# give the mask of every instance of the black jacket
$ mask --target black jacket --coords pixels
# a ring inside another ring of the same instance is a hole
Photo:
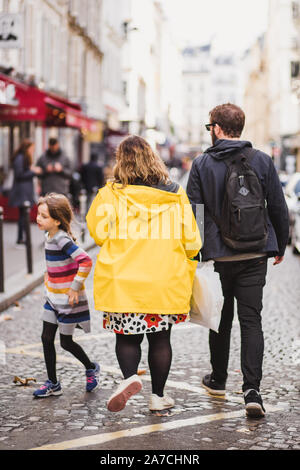
[[[41,167],[43,171],[43,174],[39,176],[41,181],[42,191],[42,195],[53,192],[63,194],[67,196],[69,192],[70,181],[72,174],[71,164],[69,159],[61,149],[57,153],[53,154],[48,150],[39,158],[37,162],[37,166]],[[54,164],[59,163],[63,166],[63,171],[59,173],[55,172],[51,173],[47,172],[47,164]]]
[[[204,204],[204,243],[201,252],[203,261],[226,256],[233,256],[239,254],[225,245],[221,237],[220,231],[211,214],[220,219],[223,199],[225,191],[225,179],[227,168],[224,160],[237,150],[253,146],[247,141],[221,139],[216,141],[215,145],[206,150],[204,154],[194,159],[187,186],[187,194],[192,205],[199,204]],[[281,184],[272,160],[267,154],[257,150],[251,161],[251,166],[261,181],[267,203],[268,215],[268,238],[267,243],[263,251],[267,253],[269,257],[278,255],[283,256],[288,242],[289,226],[288,211]]]
[[[8,203],[10,207],[22,207],[25,201],[29,201],[31,203],[31,207],[36,201],[33,183],[33,179],[36,174],[29,169],[31,168],[26,168],[24,155],[20,153],[15,158],[13,164],[14,175],[14,179],[13,186],[10,192],[9,197]]]
[[[99,189],[104,186],[104,178],[103,171],[100,165],[96,162],[91,161],[91,162],[84,164],[81,169],[81,174],[82,182],[85,188],[88,193],[92,193],[92,192],[95,187]]]

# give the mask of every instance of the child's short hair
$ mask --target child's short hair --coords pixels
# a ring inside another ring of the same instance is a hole
[[[74,217],[72,208],[70,203],[68,199],[65,195],[56,193],[47,193],[44,197],[40,197],[38,203],[38,207],[42,204],[46,204],[48,208],[50,216],[54,219],[60,222],[60,228],[67,233],[76,241],[75,237],[71,230],[71,223]]]

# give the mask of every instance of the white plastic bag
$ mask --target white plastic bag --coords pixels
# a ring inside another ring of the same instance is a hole
[[[191,299],[190,321],[197,324],[210,329],[218,333],[218,331],[224,299],[221,284],[218,273],[214,272],[214,265],[213,261],[208,261],[210,262],[203,263],[201,267],[196,270],[193,286],[192,298]]]

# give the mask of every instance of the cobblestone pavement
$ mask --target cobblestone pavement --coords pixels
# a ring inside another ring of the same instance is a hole
[[[288,248],[284,263],[274,268],[270,259],[264,298],[263,323],[265,335],[264,373],[261,390],[267,412],[265,417],[259,420],[246,418],[241,390],[242,380],[240,369],[240,335],[238,321],[234,320],[226,399],[212,398],[201,387],[201,377],[210,370],[208,347],[208,332],[203,328],[193,325],[176,326],[172,331],[173,361],[166,392],[175,398],[176,404],[170,417],[160,418],[149,413],[147,405],[151,389],[147,358],[147,340],[143,341],[143,353],[140,369],[145,369],[142,392],[131,399],[121,413],[110,413],[106,408],[106,401],[121,379],[114,351],[114,335],[102,329],[101,314],[92,311],[92,334],[86,335],[79,330],[75,335],[92,359],[99,361],[102,367],[101,386],[92,394],[85,393],[85,375],[82,366],[57,344],[58,360],[58,375],[62,383],[64,394],[60,397],[52,397],[42,400],[34,400],[31,392],[45,380],[45,369],[40,339],[41,329],[42,286],[21,300],[19,306],[12,307],[3,313],[13,319],[0,322],[0,345],[2,352],[0,359],[1,380],[0,385],[0,449],[30,449],[45,446],[50,449],[149,450],[206,450],[216,449],[271,450],[300,449],[299,358],[300,336],[299,332],[300,290],[300,257],[293,256]],[[14,384],[13,380],[16,375],[23,378],[30,377],[36,378],[37,384],[32,382],[26,387]],[[86,286],[93,306],[91,274]],[[3,341],[6,346],[6,365],[3,356]],[[92,251],[94,260],[96,251]]]

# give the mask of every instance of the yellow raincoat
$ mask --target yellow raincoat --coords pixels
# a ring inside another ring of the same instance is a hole
[[[94,276],[94,297],[96,310],[123,313],[127,312],[159,314],[187,314],[190,310],[190,300],[197,261],[189,259],[197,255],[202,245],[199,231],[186,193],[180,185],[176,193],[141,185],[128,185],[123,188],[121,184],[107,183],[98,193],[91,206],[86,218],[89,231],[96,244],[102,247],[98,255]]]

